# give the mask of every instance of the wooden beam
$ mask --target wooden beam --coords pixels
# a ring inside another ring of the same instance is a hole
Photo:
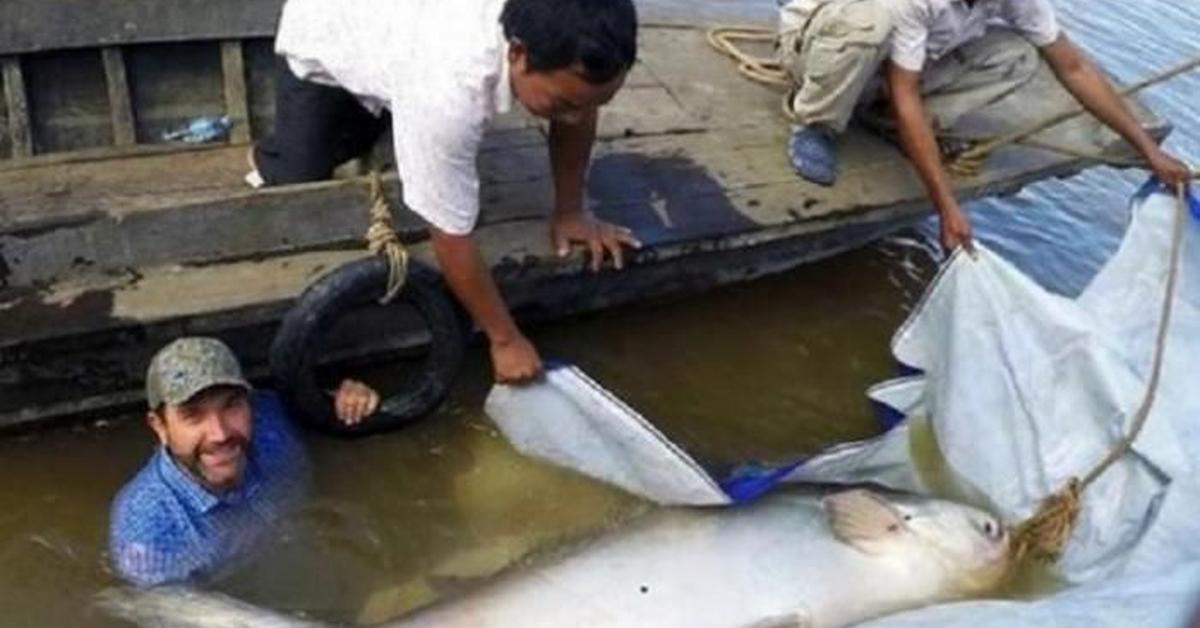
[[[8,118],[8,129],[14,158],[29,157],[33,155],[33,141],[26,88],[19,57],[6,57],[1,60],[4,88]]]
[[[242,45],[238,40],[223,41],[221,46],[226,112],[233,124],[230,134],[230,142],[236,144],[251,142],[251,132],[245,68]]]
[[[105,71],[114,142],[115,146],[131,146],[137,144],[133,109],[123,54],[119,47],[107,47],[102,50],[103,62]]]
[[[76,0],[1,0],[0,5],[0,56],[51,50],[113,46],[142,43],[201,41],[270,37],[274,35],[283,0],[99,0],[83,4]]]

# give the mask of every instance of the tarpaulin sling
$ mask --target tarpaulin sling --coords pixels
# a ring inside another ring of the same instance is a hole
[[[874,483],[902,490],[930,493],[932,482],[912,453],[918,434],[932,434],[944,468],[938,492],[987,506],[1013,524],[1027,519],[1047,497],[1096,465],[1127,433],[1146,392],[1154,361],[1176,204],[1174,196],[1151,183],[1133,200],[1130,228],[1117,252],[1077,298],[1049,293],[983,245],[976,259],[958,254],[949,262],[892,342],[897,360],[921,373],[874,387],[869,396],[904,417],[894,429],[873,440],[843,445],[805,461],[778,479],[795,482]],[[971,602],[922,610],[870,624],[876,626],[958,625],[976,628],[1013,625],[1015,616],[1065,627],[1181,625],[1200,590],[1200,518],[1200,396],[1194,382],[1200,360],[1200,204],[1189,198],[1192,214],[1183,226],[1178,282],[1157,395],[1131,452],[1118,460],[1083,494],[1079,519],[1058,565],[1062,577],[1078,586],[1035,601]],[[544,385],[521,389],[498,387],[488,399],[488,410],[519,451],[579,470],[661,503],[718,505],[735,502],[722,485],[644,419],[573,369],[551,371]],[[592,387],[592,402],[579,402],[579,390]]]

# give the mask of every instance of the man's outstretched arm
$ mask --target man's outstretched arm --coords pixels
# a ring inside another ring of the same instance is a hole
[[[949,177],[943,168],[940,151],[932,128],[928,120],[920,92],[920,74],[904,69],[890,61],[886,63],[886,79],[902,148],[917,171],[939,215],[941,245],[948,252],[962,245],[970,251],[972,239],[970,224],[955,197]]]
[[[515,323],[471,235],[452,235],[430,226],[431,239],[437,260],[448,286],[488,337],[495,378],[498,382],[517,383],[528,381],[539,376],[542,370],[542,364],[536,348],[525,337]]]
[[[1187,183],[1190,175],[1187,165],[1164,152],[1140,124],[1104,74],[1075,46],[1065,34],[1061,34],[1057,40],[1041,49],[1041,54],[1064,87],[1075,97],[1084,108],[1130,143],[1143,157],[1156,175],[1169,185],[1176,186]]]

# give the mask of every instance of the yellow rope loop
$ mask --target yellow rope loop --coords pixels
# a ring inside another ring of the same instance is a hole
[[[402,289],[407,278],[409,257],[407,249],[401,242],[393,226],[392,210],[384,192],[379,170],[373,170],[370,179],[370,225],[366,234],[369,249],[372,254],[384,256],[389,266],[389,275],[384,296],[379,300],[380,304],[386,304],[392,301]]]
[[[748,27],[718,27],[708,30],[707,37],[710,45],[719,52],[737,62],[737,69],[744,77],[759,83],[775,87],[788,88],[792,87],[792,81],[786,69],[776,59],[752,55],[739,48],[735,42],[775,42],[778,36],[773,30]]]
[[[1015,533],[1015,552],[1018,559],[1028,555],[1041,560],[1055,560],[1061,553],[1069,539],[1079,515],[1083,491],[1131,450],[1146,423],[1154,403],[1161,376],[1177,281],[1181,264],[1183,238],[1188,212],[1185,188],[1181,185],[1176,192],[1176,213],[1173,224],[1168,271],[1155,342],[1152,366],[1146,392],[1134,415],[1131,428],[1089,472],[1083,479],[1072,478],[1066,488],[1044,500],[1036,514],[1018,527]]]
[[[960,154],[947,162],[945,166],[947,170],[952,176],[960,178],[970,178],[978,176],[982,174],[986,161],[986,156],[982,157],[977,157],[964,154]]]

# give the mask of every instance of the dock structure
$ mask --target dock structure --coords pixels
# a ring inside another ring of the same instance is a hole
[[[0,6],[0,64],[4,97],[0,105],[0,429],[101,411],[139,401],[143,369],[154,349],[180,334],[212,334],[230,341],[253,372],[261,372],[274,326],[296,296],[319,275],[365,254],[369,185],[352,171],[333,181],[253,190],[243,182],[248,144],[269,129],[273,112],[271,43],[280,0],[138,0],[104,4],[63,24],[64,0],[11,0]],[[856,248],[921,218],[931,211],[922,186],[896,147],[856,128],[841,141],[842,173],[832,189],[807,184],[794,174],[783,149],[789,132],[776,91],[746,80],[706,43],[705,27],[671,15],[644,15],[638,62],[617,98],[603,112],[586,195],[598,216],[630,226],[645,245],[625,271],[587,272],[582,253],[560,260],[551,249],[545,221],[553,194],[543,123],[518,110],[495,123],[479,156],[483,210],[476,236],[509,304],[525,320],[549,318],[752,279]],[[1036,146],[1014,146],[995,154],[981,175],[956,182],[962,199],[1012,193],[1040,179],[1073,174],[1092,163],[1045,147],[1121,155],[1128,149],[1092,119],[1078,118],[1037,135]],[[1072,100],[1045,70],[1017,92],[971,115],[963,122],[971,134],[998,134],[1071,107]],[[187,146],[162,142],[163,132],[210,115],[228,115],[235,123],[229,137],[215,145]],[[416,256],[432,262],[421,220],[401,207],[395,223]],[[363,355],[395,346],[381,331],[366,329],[356,343]],[[1140,105],[1137,113],[1159,138],[1168,127]],[[399,183],[393,171],[384,179],[399,207]]]

